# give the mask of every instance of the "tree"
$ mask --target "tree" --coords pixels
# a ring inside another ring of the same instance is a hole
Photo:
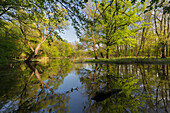
[[[21,43],[22,38],[21,37],[22,35],[19,29],[19,28],[12,24],[8,22],[6,22],[2,20],[4,24],[3,23],[3,27],[0,27],[0,35],[1,33],[0,40],[0,54],[1,52],[0,58],[0,62],[3,63],[8,62],[8,58],[9,59],[19,58],[21,53],[22,53],[23,48],[21,48],[22,46],[22,41]]]
[[[156,8],[154,10],[154,16],[155,30],[157,36],[158,36],[160,44],[162,45],[162,57],[160,58],[165,58],[166,56],[165,49],[167,41],[168,43],[169,35],[169,26],[168,28],[169,24],[169,16],[166,16],[170,14],[168,14],[162,10],[162,11],[158,13],[162,13],[161,17],[158,17]],[[168,3],[164,3],[162,8],[164,9],[164,6]],[[158,25],[159,23],[159,29],[158,27],[157,23]],[[154,6],[156,7],[156,5]]]
[[[100,23],[103,27],[102,33],[103,35],[103,42],[106,46],[107,52],[106,58],[110,58],[110,50],[112,45],[119,44],[126,42],[126,44],[128,44],[132,45],[135,43],[135,39],[133,39],[139,28],[139,26],[136,22],[143,20],[137,15],[139,9],[139,5],[141,4],[137,3],[136,5],[132,5],[130,1],[125,1],[125,2],[117,0],[115,1],[111,1],[113,2],[109,3],[106,1],[98,2],[99,6],[98,7],[99,12],[103,12],[102,14],[102,18],[100,18]],[[109,6],[106,10],[106,8],[110,3],[110,8]]]
[[[168,1],[164,1],[152,0],[150,5],[148,6],[146,11],[145,12],[151,11],[150,10],[154,12],[154,22],[155,32],[158,37],[159,43],[161,46],[161,51],[162,55],[161,58],[166,58],[164,57],[168,56],[169,51],[168,50],[169,48],[168,47],[169,33],[170,35],[169,31],[170,33],[169,26],[169,15],[170,9],[169,11],[170,7],[169,9],[170,6],[168,5],[169,3]],[[161,13],[161,16],[158,16],[160,15]],[[159,15],[158,14],[159,12]]]
[[[144,20],[143,25],[142,31],[138,33],[139,35],[140,38],[141,36],[140,42],[139,40],[140,44],[138,51],[135,52],[137,52],[136,55],[137,57],[142,49],[142,54],[144,54],[144,48],[146,41],[151,35],[149,32],[149,31],[151,27],[151,21],[152,17],[151,19],[152,13],[151,11],[146,13],[142,12],[143,22]]]
[[[88,1],[82,1],[76,0],[69,2],[71,1],[57,1],[53,0],[41,1],[43,0],[33,1],[25,0],[23,1],[3,1],[0,5],[0,18],[7,21],[11,21],[12,23],[16,23],[17,27],[19,24],[19,27],[23,36],[24,40],[29,43],[27,43],[32,51],[31,56],[30,54],[26,61],[32,61],[33,58],[37,55],[41,45],[47,38],[51,37],[55,38],[55,35],[59,35],[55,32],[61,31],[62,31],[66,24],[65,23],[66,20],[70,19],[73,21],[73,25],[76,30],[78,35],[80,33],[79,26],[80,28],[80,23],[84,23],[82,22],[85,21],[83,14],[79,13],[82,11],[80,9],[84,8],[84,4]],[[38,32],[38,38],[41,38],[41,40],[37,39],[39,42],[35,48],[31,47],[31,45],[27,39],[28,37],[26,33],[26,30],[30,29],[35,31]],[[25,30],[24,27],[27,26],[28,28]],[[57,31],[56,30],[57,28],[59,30]]]
[[[96,45],[96,40],[98,40],[97,33],[98,33],[95,25],[95,18],[98,14],[97,15],[97,10],[94,4],[90,2],[88,2],[88,3],[84,12],[85,12],[88,17],[89,22],[86,23],[88,24],[84,27],[87,29],[84,29],[84,33],[85,32],[82,36],[81,38],[81,42],[83,42],[87,45],[89,46],[87,47],[92,47],[94,54],[95,59],[98,59],[98,57]]]
[[[62,29],[62,27],[65,27],[66,11],[66,10],[59,8],[61,6],[52,6],[56,8],[52,10],[55,10],[56,10],[55,13],[52,13],[48,12],[44,14],[39,17],[38,18],[36,17],[34,17],[38,19],[37,20],[36,22],[35,20],[35,27],[34,29],[39,31],[40,36],[41,40],[40,41],[34,50],[34,52],[30,55],[26,61],[32,61],[32,60],[38,52],[40,48],[40,46],[49,36],[53,36],[53,38],[55,38],[55,34],[54,33],[56,29]],[[51,11],[52,9],[50,8]],[[44,17],[45,16],[47,17]],[[61,17],[58,17],[59,16]]]

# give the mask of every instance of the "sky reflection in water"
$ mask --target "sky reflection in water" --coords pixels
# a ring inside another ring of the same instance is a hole
[[[0,65],[1,69],[0,70],[0,112],[56,112],[63,113],[67,112],[71,113],[96,112],[110,112],[108,113],[117,112],[170,112],[170,88],[169,75],[170,65],[153,65],[139,64],[141,65],[133,64],[120,65],[116,64],[74,64],[69,61],[65,60],[61,61],[56,60],[49,63],[40,63],[30,65],[36,69],[33,70],[25,64],[18,63],[7,65]],[[104,100],[97,102],[91,99],[97,95],[105,97]],[[121,92],[112,92],[116,89],[121,89]]]

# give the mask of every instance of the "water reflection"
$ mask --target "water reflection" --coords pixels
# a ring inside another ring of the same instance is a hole
[[[51,62],[42,64],[40,63],[24,64],[18,63],[7,65],[0,66],[1,67],[0,72],[0,112],[58,112],[63,113],[68,112],[72,113],[91,112],[107,112],[111,113],[118,112],[122,113],[123,112],[168,112],[170,111],[170,94],[169,69],[170,66],[165,64],[157,65],[144,65],[130,64],[126,65],[110,64],[74,64],[69,61],[65,60],[55,60]]]
[[[0,96],[1,104],[1,112],[9,112],[13,111],[18,112],[31,112],[29,111],[38,112],[49,112],[51,111],[64,112],[68,111],[68,105],[65,105],[69,102],[69,97],[66,93],[62,94],[56,94],[55,91],[60,85],[64,79],[71,70],[71,63],[67,61],[57,61],[49,64],[30,64],[11,64],[11,66],[7,67],[6,66],[6,71],[1,71],[1,76],[0,80],[5,82],[1,84],[1,86],[5,85],[3,89],[1,89],[1,98]],[[6,82],[7,79],[11,79],[7,81]],[[12,83],[15,82],[15,84]],[[11,77],[8,76],[13,76]]]
[[[99,91],[101,90],[106,91],[109,89],[122,89],[122,90],[119,94],[115,94],[109,97],[102,102],[99,103],[95,102],[93,104],[87,105],[85,106],[88,106],[86,110],[88,112],[94,112],[92,111],[99,112],[145,112],[166,112],[170,111],[170,94],[169,96],[170,89],[169,88],[170,84],[168,78],[168,73],[169,69],[168,65],[118,65],[102,64],[98,65],[96,64],[92,66],[93,70],[89,70],[85,69],[79,70],[79,73],[82,73],[83,76],[80,78],[82,83],[84,83],[86,88],[88,92],[87,93],[89,96],[89,100]]]

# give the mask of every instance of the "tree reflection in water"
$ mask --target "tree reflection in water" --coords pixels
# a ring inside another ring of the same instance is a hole
[[[120,112],[120,113],[125,112],[166,112],[168,113],[168,110],[170,110],[170,97],[169,88],[170,84],[168,78],[168,73],[169,69],[168,65],[163,64],[161,65],[122,65],[100,64],[93,64],[92,67],[93,70],[89,69],[84,69],[78,70],[78,73],[82,75],[80,79],[83,84],[85,84],[85,88],[88,90],[86,92],[88,96],[89,94],[89,101],[90,102],[85,105],[87,107],[84,107],[86,112],[117,112],[115,113]],[[114,94],[105,99],[104,101],[100,102],[91,102],[91,97],[92,99],[95,94],[96,96],[96,92],[102,91],[103,92],[107,91],[109,89],[122,89],[122,91],[117,94]]]
[[[74,64],[68,61],[64,60],[56,60],[49,63],[31,63],[27,65],[26,64],[16,63],[13,64],[0,66],[0,112],[62,112],[60,113],[73,111],[82,112],[98,112],[109,113],[136,112],[170,112],[170,93],[169,70],[169,65],[165,64],[154,65],[144,64],[87,64]],[[103,96],[105,97],[98,102],[93,98],[97,95]],[[65,88],[61,93],[59,86],[61,86]],[[81,102],[74,102],[73,98]],[[76,87],[71,88],[73,86],[80,86],[75,88]],[[70,104],[76,104],[74,107]],[[79,103],[83,105],[79,105],[75,103]],[[118,90],[115,94],[115,89]],[[65,83],[66,81],[71,83]],[[75,85],[67,86],[71,84]],[[77,109],[74,108],[76,105]],[[74,79],[77,77],[79,79]],[[65,81],[66,77],[68,79]],[[70,88],[70,91],[67,90]],[[81,108],[77,107],[81,106]]]
[[[22,76],[16,76],[21,79],[16,81],[18,81],[18,84],[14,88],[18,88],[18,92],[12,91],[17,94],[13,94],[13,98],[9,98],[10,100],[9,102],[7,99],[9,94],[11,93],[1,94],[5,96],[4,97],[0,99],[1,100],[2,99],[6,100],[6,105],[1,108],[1,111],[10,112],[14,111],[17,112],[53,112],[51,111],[60,112],[68,112],[68,106],[67,104],[69,100],[69,95],[65,93],[63,94],[57,94],[55,91],[60,85],[64,79],[71,70],[71,63],[67,61],[58,61],[48,64],[34,64],[30,62],[25,65],[26,64],[21,64],[21,69],[17,69],[20,68],[19,64],[14,64],[13,67],[15,67],[11,71],[13,74],[16,69],[17,71],[18,72],[14,74],[19,74]],[[10,78],[13,79],[15,78]]]

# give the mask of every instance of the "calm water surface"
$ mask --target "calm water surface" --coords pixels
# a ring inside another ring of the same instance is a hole
[[[25,113],[28,112],[35,112],[42,113],[40,112],[65,113],[132,113],[166,113],[170,112],[170,80],[169,82],[170,65],[168,64],[151,65],[147,64],[74,64],[67,60],[55,60],[48,63],[31,63],[33,64],[16,63],[8,65],[0,65],[0,113],[13,112]]]

